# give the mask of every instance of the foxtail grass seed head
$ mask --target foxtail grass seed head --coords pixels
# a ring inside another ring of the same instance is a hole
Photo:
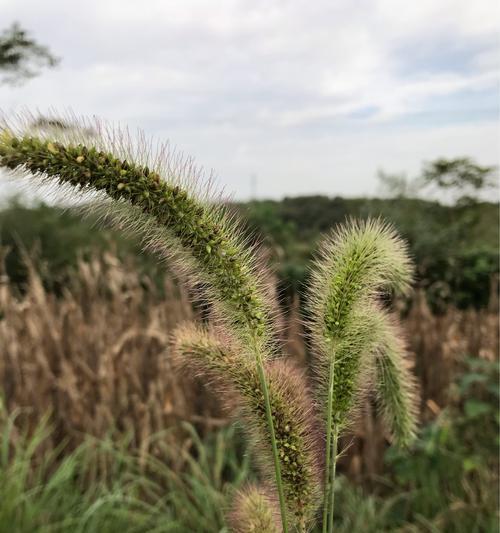
[[[239,491],[236,495],[233,504],[232,512],[229,516],[229,521],[232,533],[279,533],[283,532],[281,524],[278,503],[263,488],[252,485]]]
[[[375,219],[359,222],[352,221],[337,228],[329,238],[325,239],[320,248],[319,257],[315,263],[312,274],[312,281],[309,291],[309,310],[312,316],[311,326],[315,335],[334,340],[340,337],[353,307],[360,299],[375,296],[377,292],[393,290],[398,293],[406,293],[410,289],[413,271],[406,245],[398,236],[391,226]]]
[[[218,307],[224,310],[224,317],[242,337],[255,339],[263,346],[270,339],[271,307],[266,300],[259,279],[258,269],[248,248],[224,209],[215,206],[207,200],[199,199],[187,187],[172,180],[167,180],[154,168],[139,164],[132,159],[119,157],[110,150],[81,143],[65,143],[52,138],[19,133],[5,126],[0,136],[0,166],[8,169],[46,178],[51,178],[80,190],[90,190],[103,191],[114,200],[128,203],[154,219],[155,223],[168,230],[170,242],[164,245],[188,251],[193,261],[193,270],[200,281],[207,285]]]
[[[393,290],[403,294],[409,290],[413,271],[406,246],[391,227],[378,220],[369,220],[365,222],[350,222],[340,227],[323,243],[312,273],[312,282],[309,290],[308,307],[310,318],[311,343],[314,351],[314,368],[318,381],[317,389],[320,405],[326,409],[330,377],[330,366],[334,360],[334,399],[333,408],[336,421],[342,423],[346,418],[349,410],[354,403],[353,396],[361,383],[359,373],[364,368],[363,357],[369,355],[377,339],[373,324],[378,318],[372,314],[372,304],[381,290]]]
[[[416,437],[418,421],[419,403],[419,396],[416,381],[411,371],[402,332],[396,318],[380,310],[380,317],[378,327],[380,328],[379,341],[375,351],[375,384],[378,404],[384,421],[396,445],[403,447],[408,446]]]
[[[319,460],[321,456],[320,436],[304,374],[285,360],[279,359],[267,362],[265,367],[274,426],[278,448],[285,494],[294,522],[304,527],[312,519],[320,498],[322,478]],[[185,368],[192,373],[193,369],[229,398],[236,398],[241,409],[240,415],[245,420],[245,428],[255,447],[262,472],[266,475],[272,470],[272,459],[270,455],[270,438],[259,377],[254,365],[244,363],[235,353],[237,345],[230,346],[227,341],[223,344],[207,332],[193,327],[186,327],[179,330],[174,338],[173,350],[176,365]]]

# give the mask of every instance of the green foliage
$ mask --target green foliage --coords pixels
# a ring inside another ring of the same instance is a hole
[[[496,167],[484,167],[477,164],[469,158],[458,158],[456,159],[441,159],[425,164],[421,177],[423,187],[434,187],[445,190],[452,190],[459,195],[458,201],[462,203],[465,201],[469,202],[474,200],[474,194],[488,189],[493,188],[497,185],[495,173]]]
[[[360,219],[381,217],[394,225],[403,238],[408,242],[411,255],[416,265],[418,285],[426,290],[430,304],[436,311],[450,303],[460,308],[474,307],[479,308],[487,304],[490,292],[491,277],[499,272],[498,246],[499,238],[499,203],[477,202],[471,204],[451,206],[432,201],[413,198],[375,199],[350,199],[309,196],[273,201],[252,202],[241,206],[248,218],[250,227],[274,250],[274,262],[281,279],[282,293],[295,292],[297,288],[307,285],[307,266],[318,244],[321,234],[350,217]]]
[[[41,203],[28,207],[22,204],[21,199],[13,198],[0,212],[0,245],[8,250],[5,260],[5,267],[10,283],[22,290],[27,281],[28,271],[26,256],[34,262],[46,289],[59,294],[72,278],[79,259],[89,258],[95,253],[111,250],[121,258],[125,260],[133,257],[139,271],[156,282],[158,290],[162,287],[161,281],[165,273],[165,266],[159,266],[157,260],[147,253],[143,253],[140,241],[130,236],[125,239],[120,232],[109,229],[98,229],[98,223],[95,217],[89,216],[84,219],[72,210],[51,206]]]
[[[15,433],[12,417],[2,420],[0,439],[0,531],[17,533],[90,532],[118,533],[163,532],[189,533],[195,531],[202,533],[213,533],[225,531],[225,509],[228,497],[251,477],[248,458],[243,452],[238,434],[233,427],[209,435],[202,441],[192,426],[184,425],[185,445],[165,444],[166,434],[156,435],[153,439],[156,443],[157,455],[140,456],[128,451],[128,441],[117,441],[111,438],[101,441],[89,439],[74,451],[65,450],[63,443],[60,449],[49,452],[44,451],[44,442],[51,430],[44,423],[31,435]]]
[[[451,304],[461,308],[486,306],[490,295],[491,277],[499,272],[498,243],[498,204],[482,203],[466,206],[445,206],[432,202],[402,198],[393,200],[331,199],[324,197],[304,197],[297,199],[286,199],[281,202],[265,201],[240,205],[239,210],[249,216],[251,230],[259,234],[272,251],[271,258],[278,273],[282,295],[292,297],[307,284],[308,265],[322,232],[350,217],[364,218],[381,216],[394,224],[409,244],[410,252],[416,263],[418,285],[425,289],[435,311]],[[142,269],[155,279],[159,279],[161,270],[150,254],[142,253],[139,240],[130,236],[123,238],[122,231],[103,230],[92,215],[83,221],[72,211],[40,204],[29,208],[17,202],[0,210],[0,240],[11,248],[7,266],[10,278],[22,284],[26,275],[21,248],[31,251],[35,247],[40,260],[46,267],[41,272],[47,288],[55,286],[56,290],[64,286],[66,277],[64,269],[75,264],[79,254],[85,255],[94,248],[103,249],[111,247],[121,256],[133,255]]]
[[[451,390],[455,404],[440,414],[436,421],[425,428],[411,455],[403,455],[395,449],[388,451],[388,464],[394,472],[394,481],[408,493],[409,497],[400,510],[407,519],[412,521],[433,524],[436,531],[453,532],[497,532],[498,514],[499,400],[499,364],[477,359],[465,361],[465,371]]]
[[[33,77],[37,75],[39,68],[48,67],[53,67],[57,65],[58,61],[45,46],[40,45],[28,35],[29,34],[16,23],[14,23],[0,35],[0,72],[4,72],[8,74],[3,81],[11,83],[20,82]]]
[[[187,446],[166,445],[166,433],[155,437],[157,454],[141,459],[127,449],[127,442],[90,440],[72,453],[62,448],[54,453],[43,452],[44,437],[50,429],[43,425],[31,436],[15,434],[11,419],[0,418],[0,530],[18,533],[69,531],[85,532],[102,531],[106,533],[187,532],[215,533],[228,531],[224,512],[233,493],[255,480],[247,450],[236,427],[221,429],[202,438],[189,426],[184,426]],[[336,533],[408,533],[427,532],[460,533],[495,533],[498,529],[498,474],[499,364],[472,358],[465,362],[463,371],[450,391],[454,404],[426,426],[408,454],[391,447],[387,454],[388,477],[379,480],[370,495],[341,476],[337,481]],[[96,465],[108,465],[96,475]]]

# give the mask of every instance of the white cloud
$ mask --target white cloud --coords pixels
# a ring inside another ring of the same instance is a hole
[[[79,113],[96,114],[110,119],[141,124],[151,133],[163,133],[214,168],[229,182],[231,173],[243,180],[254,171],[274,170],[261,193],[279,195],[299,191],[286,174],[311,173],[302,177],[304,185],[325,192],[359,193],[371,186],[377,165],[401,160],[391,149],[402,138],[411,143],[403,152],[410,168],[418,157],[427,157],[418,146],[484,158],[486,163],[496,162],[498,104],[491,103],[498,84],[497,0],[425,0],[404,4],[395,0],[290,1],[280,0],[185,0],[178,2],[163,0],[87,0],[84,6],[61,0],[0,0],[3,21],[17,20],[62,57],[62,66],[17,89],[0,86],[0,101],[3,108],[17,110],[18,106],[72,108]],[[446,102],[455,102],[456,114],[425,125],[414,123],[415,117],[434,111]],[[360,189],[351,178],[339,191],[330,178],[330,166],[349,176],[354,167],[362,180]],[[482,108],[490,109],[490,116],[470,116]],[[359,156],[360,147],[372,156]],[[457,123],[452,127],[442,123],[447,120]],[[424,141],[433,137],[433,145]]]

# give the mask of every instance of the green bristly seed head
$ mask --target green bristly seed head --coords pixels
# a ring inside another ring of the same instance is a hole
[[[402,447],[408,446],[415,438],[417,430],[418,413],[419,409],[417,389],[414,376],[411,374],[406,356],[406,350],[398,323],[396,319],[379,310],[378,326],[380,330],[380,341],[376,349],[376,390],[378,403],[386,426],[390,432],[396,444]]]
[[[233,324],[242,331],[246,330],[253,337],[262,338],[268,333],[269,321],[269,309],[258,288],[251,266],[247,263],[248,254],[233,232],[226,227],[224,217],[211,206],[196,199],[179,186],[166,183],[156,171],[127,160],[122,160],[109,153],[79,144],[75,145],[64,145],[58,142],[30,136],[17,137],[5,129],[0,137],[0,166],[13,170],[21,170],[50,177],[78,188],[104,191],[114,200],[125,200],[156,220],[159,225],[168,229],[183,249],[189,250],[197,264],[216,291],[218,298],[228,309],[227,314]]]
[[[346,328],[345,334],[332,349],[334,353],[334,382],[332,406],[333,410],[333,423],[341,427],[346,423],[348,414],[356,404],[357,396],[360,390],[366,387],[366,379],[370,370],[370,364],[366,357],[375,349],[379,340],[379,333],[376,327],[376,317],[369,314],[365,310],[353,310],[352,322]],[[328,382],[321,382],[323,392],[323,397],[327,397],[328,392],[325,388]],[[323,372],[326,376],[329,368],[324,368]],[[326,359],[323,364],[327,363]]]
[[[329,393],[330,369],[334,363],[333,386],[333,422],[342,426],[355,402],[357,393],[363,386],[363,372],[369,366],[365,360],[375,348],[378,341],[376,324],[378,317],[372,314],[372,302],[376,299],[378,291],[391,289],[405,293],[409,288],[412,276],[412,267],[405,246],[391,227],[376,220],[359,223],[350,222],[336,230],[332,236],[324,242],[319,259],[316,263],[309,292],[310,325],[312,336],[312,343],[315,354],[314,367],[318,379],[317,394],[325,413]]]
[[[413,270],[405,245],[399,238],[391,227],[376,220],[369,220],[365,222],[356,223],[352,222],[337,229],[331,238],[325,241],[321,253],[321,257],[317,263],[311,290],[313,306],[320,300],[323,309],[313,309],[316,320],[321,318],[323,334],[329,339],[334,340],[341,336],[353,306],[362,298],[373,296],[375,291],[393,289],[399,292],[406,292],[410,285]]]

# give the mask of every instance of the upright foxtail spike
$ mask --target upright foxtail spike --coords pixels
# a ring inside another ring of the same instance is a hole
[[[317,379],[318,404],[323,407],[326,437],[326,449],[325,453],[326,473],[323,512],[323,532],[333,531],[334,483],[335,479],[338,437],[346,422],[362,380],[361,373],[365,366],[363,358],[369,356],[377,342],[376,316],[370,313],[373,302],[381,289],[404,293],[409,290],[413,271],[406,247],[391,227],[378,220],[369,220],[361,223],[350,222],[337,229],[330,238],[324,241],[314,268],[309,293],[310,330],[314,357],[313,362]]]
[[[285,495],[292,521],[303,529],[311,520],[319,502],[322,479],[320,463],[321,451],[319,434],[304,374],[283,359],[266,362],[265,370],[280,462]],[[195,371],[218,389],[229,405],[234,399],[241,409],[239,416],[245,420],[244,426],[258,452],[256,456],[263,474],[268,478],[272,459],[270,452],[270,437],[266,421],[262,393],[259,387],[259,377],[254,366],[248,365],[237,355],[238,345],[226,339],[222,342],[209,333],[193,326],[181,328],[174,337],[172,353],[177,367],[185,368],[190,372]],[[268,479],[269,484],[273,487],[273,479]]]
[[[345,388],[354,393],[354,386],[358,382],[357,373],[363,366],[346,360],[351,358],[360,363],[361,354],[370,352],[376,341],[375,317],[371,311],[372,303],[381,290],[392,290],[403,293],[409,290],[413,271],[406,247],[390,226],[378,220],[369,220],[365,222],[350,222],[337,229],[321,246],[319,258],[314,265],[308,297],[309,323],[313,353],[313,366],[317,379],[317,391],[319,404],[324,407],[326,416],[328,400],[327,396],[333,380],[333,394]],[[337,410],[336,419],[340,424],[344,421],[352,404],[351,398],[339,392],[333,409]],[[332,374],[331,367],[334,362],[337,367]]]
[[[261,487],[251,485],[237,492],[234,500],[232,510],[228,518],[232,533],[282,533],[282,529],[279,517],[279,510],[278,503]]]

